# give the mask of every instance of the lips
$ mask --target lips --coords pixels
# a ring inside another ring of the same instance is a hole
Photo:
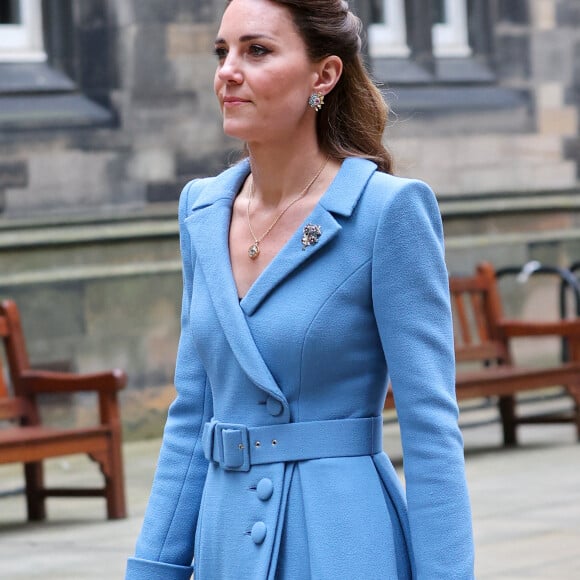
[[[242,105],[249,102],[248,100],[237,97],[231,96],[227,96],[223,98],[223,102],[224,106],[231,106]]]

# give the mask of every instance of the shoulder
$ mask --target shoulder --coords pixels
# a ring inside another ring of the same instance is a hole
[[[376,170],[369,180],[363,200],[379,216],[381,221],[386,220],[390,221],[405,218],[422,216],[430,220],[438,221],[441,216],[437,199],[434,192],[428,184],[421,180],[391,175]]]
[[[381,245],[387,243],[400,256],[409,254],[413,255],[418,249],[424,257],[431,252],[439,261],[444,245],[444,236],[442,219],[437,199],[431,187],[423,181],[418,179],[403,178],[376,172],[369,184],[368,195],[373,201],[377,217],[377,225],[375,243]]]
[[[369,180],[367,188],[368,196],[387,205],[394,203],[436,203],[436,198],[434,192],[428,184],[421,180],[396,176],[379,171],[375,171]]]

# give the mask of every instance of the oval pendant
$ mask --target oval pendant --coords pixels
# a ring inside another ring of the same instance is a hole
[[[250,259],[255,260],[258,256],[260,252],[259,248],[258,243],[254,243],[249,247],[248,251],[248,255]]]

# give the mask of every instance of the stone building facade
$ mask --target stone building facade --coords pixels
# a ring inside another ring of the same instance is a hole
[[[214,62],[211,48],[224,0],[11,0],[0,4],[0,295],[16,297],[21,309],[32,361],[39,366],[85,371],[121,365],[130,375],[130,387],[124,395],[126,429],[135,436],[157,432],[172,394],[171,382],[178,332],[181,283],[175,204],[182,185],[193,177],[217,173],[236,158],[240,146],[224,137],[212,89]],[[573,0],[351,0],[368,29],[367,61],[393,112],[385,140],[397,159],[397,173],[423,178],[436,189],[445,223],[449,267],[452,272],[468,272],[484,258],[499,266],[537,259],[564,266],[580,259],[580,4]],[[71,421],[83,421],[83,405]],[[19,46],[18,31],[29,34]]]

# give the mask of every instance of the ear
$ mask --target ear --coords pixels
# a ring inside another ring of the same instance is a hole
[[[314,83],[312,87],[313,92],[319,92],[325,95],[331,92],[340,79],[343,69],[343,64],[341,58],[335,55],[331,55],[317,63],[315,79]]]

